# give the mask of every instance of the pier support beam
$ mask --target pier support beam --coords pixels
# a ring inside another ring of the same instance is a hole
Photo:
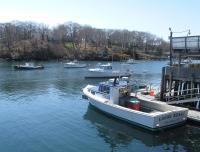
[[[161,101],[164,101],[164,94],[166,91],[166,77],[165,79],[166,72],[165,74],[166,68],[164,67],[162,68],[162,72],[161,85],[160,98]]]

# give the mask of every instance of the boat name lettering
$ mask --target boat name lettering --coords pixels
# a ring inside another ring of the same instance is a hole
[[[161,121],[172,118],[173,116],[173,118],[183,116],[185,114],[181,112],[178,112],[171,115],[172,114],[170,114],[159,117],[159,121]]]
[[[172,115],[163,115],[165,116],[159,117],[159,121],[161,121],[172,118]]]
[[[175,113],[174,112],[173,117],[175,117],[183,116],[183,113],[181,112],[177,113]]]

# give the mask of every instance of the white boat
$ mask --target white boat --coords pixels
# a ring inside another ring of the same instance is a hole
[[[135,60],[133,59],[129,59],[125,62],[128,64],[136,64],[139,63]]]
[[[32,63],[27,63],[20,65],[16,65],[13,67],[17,70],[33,70],[40,69],[44,69],[44,66],[42,65],[35,65]]]
[[[79,62],[75,60],[70,62],[64,63],[64,68],[84,68],[88,65],[87,64],[79,63]]]
[[[128,65],[123,65],[125,66],[121,67],[121,70],[113,70],[112,64],[108,63],[106,64],[98,64],[96,68],[89,69],[86,74],[85,77],[86,78],[109,78],[120,77],[127,76],[127,77],[131,76],[132,72],[131,70],[130,72]]]
[[[180,65],[185,65],[186,66],[193,63],[192,59],[190,58],[185,59],[181,60]],[[171,63],[174,65],[178,65],[179,63],[180,62],[176,60]],[[170,65],[170,62],[167,62],[167,65]]]
[[[185,59],[180,63],[185,64],[192,64],[192,60],[189,58]]]
[[[108,82],[100,83],[99,86],[89,85],[82,89],[85,96],[89,101],[89,103],[101,111],[120,119],[128,122],[132,124],[137,125],[149,129],[153,131],[159,130],[182,124],[186,121],[187,117],[188,109],[184,108],[177,107],[169,105],[159,102],[149,102],[145,100],[141,100],[141,101],[134,97],[130,95],[131,89],[131,85],[127,83],[129,82],[124,80],[120,80],[120,81],[115,78],[114,80],[109,80]]]

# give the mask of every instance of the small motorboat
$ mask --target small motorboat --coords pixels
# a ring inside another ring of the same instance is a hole
[[[15,64],[14,69],[19,70],[33,70],[40,69],[44,69],[44,66],[42,65],[35,65],[32,63],[26,63],[21,65],[16,65]]]
[[[125,62],[128,64],[136,64],[139,63],[135,60],[133,59],[129,59]]]
[[[108,78],[121,77],[125,76],[123,77],[128,77],[132,75],[132,71],[130,71],[128,66],[126,65],[120,65],[124,67],[121,68],[121,70],[113,70],[113,67],[111,63],[106,63],[108,64],[98,64],[96,68],[94,68],[88,69],[88,71],[85,76],[85,78]]]
[[[187,66],[193,63],[192,59],[191,58],[188,58],[181,60],[180,63],[181,66]],[[178,60],[174,60],[173,62],[172,60],[172,65],[179,65],[179,61]],[[168,67],[170,64],[170,62],[167,62]]]
[[[64,63],[64,68],[83,68],[87,67],[87,64],[80,63],[76,60],[70,62]]]
[[[179,107],[172,106],[161,102],[152,102],[145,100],[138,100],[138,98],[134,96],[131,96],[131,90],[132,86],[128,79],[129,78],[123,78],[119,79],[115,78],[110,80],[106,82],[102,82],[97,86],[92,85],[88,85],[83,89],[83,93],[88,99],[90,104],[98,109],[103,112],[110,115],[120,119],[128,122],[134,125],[137,125],[150,130],[155,131],[160,130],[174,126],[182,124],[186,121],[187,117],[188,109]]]

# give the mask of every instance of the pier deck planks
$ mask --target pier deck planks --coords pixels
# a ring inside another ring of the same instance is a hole
[[[199,122],[200,124],[200,112],[199,111],[189,110],[188,113],[188,119],[193,120],[191,121]]]

